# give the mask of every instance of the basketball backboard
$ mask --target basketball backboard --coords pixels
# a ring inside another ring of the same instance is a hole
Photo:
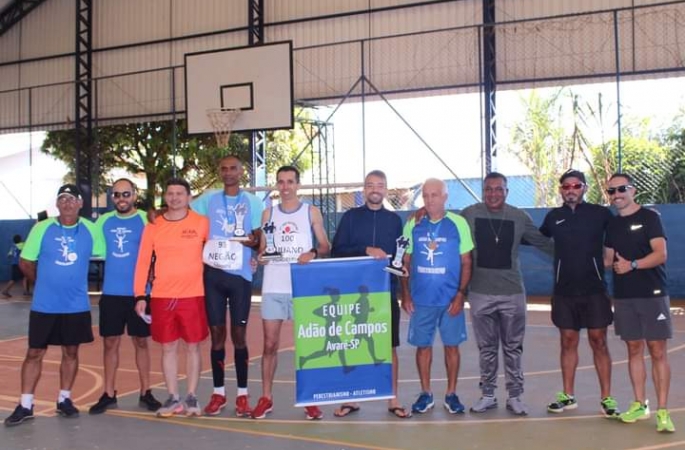
[[[211,133],[215,130],[207,116],[207,109],[238,109],[242,111],[233,125],[233,131],[284,129],[291,129],[294,123],[293,108],[293,85],[292,42],[288,41],[253,46],[185,54],[185,76],[186,112],[189,134]]]

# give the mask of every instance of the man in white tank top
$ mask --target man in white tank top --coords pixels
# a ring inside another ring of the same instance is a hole
[[[276,369],[281,327],[284,320],[291,320],[293,311],[290,263],[306,264],[315,258],[327,255],[330,250],[330,245],[324,230],[322,214],[318,208],[301,202],[296,194],[300,185],[300,173],[294,166],[283,166],[277,170],[277,186],[280,196],[280,204],[264,211],[262,217],[262,224],[268,223],[273,226],[273,242],[269,242],[269,246],[274,245],[276,251],[282,255],[282,260],[268,262],[261,259],[267,249],[267,237],[262,233],[259,255],[260,263],[265,264],[262,288],[262,301],[261,308],[263,324],[262,385],[263,393],[252,413],[253,419],[262,419],[273,409],[272,390],[273,381]],[[322,418],[323,414],[317,406],[310,406],[305,408],[306,419],[317,420]],[[318,245],[314,246],[314,236]]]

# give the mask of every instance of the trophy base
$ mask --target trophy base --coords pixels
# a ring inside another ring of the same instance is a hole
[[[388,266],[383,268],[383,270],[392,274],[402,277],[407,277],[407,275],[402,269],[398,269],[394,267],[390,266]]]
[[[252,240],[249,237],[245,236],[233,236],[228,239],[229,241],[238,242],[244,242]]]
[[[264,254],[259,258],[265,261],[278,261],[283,260],[283,258],[282,254]]]

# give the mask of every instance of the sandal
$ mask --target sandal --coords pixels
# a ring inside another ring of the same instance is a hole
[[[411,417],[413,417],[412,416],[411,412],[408,412],[405,408],[401,406],[396,406],[398,407],[394,407],[388,408],[388,412],[401,419],[407,419]]]
[[[337,417],[344,417],[357,412],[360,410],[360,407],[354,405],[348,404],[343,404],[340,408],[334,411],[334,416]]]

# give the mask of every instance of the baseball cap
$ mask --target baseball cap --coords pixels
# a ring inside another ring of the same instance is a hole
[[[63,195],[70,195],[78,199],[82,199],[82,195],[80,190],[77,185],[71,184],[65,184],[59,188],[57,197],[59,198]]]
[[[565,180],[565,179],[573,177],[579,179],[582,183],[586,184],[586,180],[584,175],[583,172],[574,169],[570,169],[561,175],[559,182],[561,185]]]

